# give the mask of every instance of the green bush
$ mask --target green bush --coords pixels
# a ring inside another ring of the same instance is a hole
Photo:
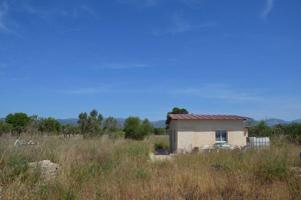
[[[264,136],[270,136],[270,137],[274,136],[278,137],[280,136],[284,136],[288,141],[292,143],[301,144],[301,123],[293,123],[285,125],[281,124],[271,127],[267,125],[264,121],[262,121],[257,124],[257,125],[250,128],[249,131],[249,136],[253,136],[257,137]]]
[[[154,134],[157,135],[166,135],[166,129],[164,128],[154,128]]]
[[[24,175],[28,168],[28,163],[27,159],[23,156],[19,154],[15,153],[12,153],[7,159],[6,161],[4,169],[1,170],[1,182],[8,182],[12,181],[17,177],[23,175]]]
[[[49,117],[45,119],[42,119],[39,125],[39,128],[38,126],[39,131],[43,132],[54,133],[58,133],[61,129],[61,125],[58,120],[57,120],[53,118]]]
[[[110,132],[109,135],[110,138],[113,139],[120,139],[125,137],[125,132],[123,131],[113,131],[115,132]]]
[[[125,120],[124,125],[125,138],[128,138],[138,140],[143,140],[146,136],[151,134],[153,131],[153,127],[150,122],[146,119],[145,118],[142,122],[138,117],[129,117]]]
[[[20,135],[21,133],[21,132],[25,131],[27,126],[30,122],[30,118],[28,117],[26,113],[13,113],[15,114],[10,114],[6,116],[5,121],[8,124],[12,127],[12,131]]]
[[[265,155],[263,155],[258,163],[254,163],[256,166],[255,174],[262,180],[264,181],[283,180],[288,175],[289,171],[288,155],[284,153],[283,153],[279,155],[270,155],[269,151],[267,151]]]
[[[154,147],[156,151],[159,150],[168,150],[169,148],[169,147],[168,143],[167,143],[163,141],[158,141],[160,142],[156,142],[154,145]]]
[[[43,184],[39,185],[36,190],[35,192],[37,196],[39,196],[38,200],[39,199],[50,199],[67,200],[71,200],[76,199],[74,188],[69,188],[62,184],[57,182],[50,182],[52,183]]]

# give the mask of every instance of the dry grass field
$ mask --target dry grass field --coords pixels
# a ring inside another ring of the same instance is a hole
[[[0,139],[0,199],[108,199],[301,199],[301,178],[290,168],[295,167],[301,167],[299,156],[300,147],[275,139],[271,148],[263,150],[231,151],[225,151],[187,154],[175,156],[172,161],[150,162],[148,153],[153,150],[154,143],[159,140],[167,141],[167,137],[157,137],[153,136],[143,141],[121,140],[114,140],[103,138],[83,139],[79,137],[64,139],[57,136],[35,137],[31,140],[38,141],[38,145],[14,148],[15,138],[3,135]],[[60,165],[59,174],[53,181],[45,181],[40,175],[38,170],[34,172],[28,170],[28,162],[49,160]]]

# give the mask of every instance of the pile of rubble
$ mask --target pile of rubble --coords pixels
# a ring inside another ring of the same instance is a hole
[[[150,153],[149,156],[150,157],[150,161],[154,162],[159,161],[165,161],[172,160],[173,158],[171,154],[167,155],[156,155],[152,153]]]
[[[34,170],[36,169],[40,170],[41,175],[41,179],[42,178],[47,181],[54,180],[52,179],[56,178],[59,172],[59,168],[60,168],[59,164],[54,163],[49,160],[42,160],[44,161],[34,162],[29,163],[29,166],[30,170]]]
[[[14,144],[15,147],[27,146],[32,145],[36,145],[39,143],[36,142],[31,141],[33,140],[27,140],[29,141],[21,139],[17,139]]]

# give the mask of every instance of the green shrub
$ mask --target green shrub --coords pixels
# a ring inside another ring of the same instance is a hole
[[[140,117],[129,117],[125,120],[124,125],[125,138],[128,138],[138,140],[143,140],[144,138],[152,133],[153,133],[153,127],[151,123],[150,123],[148,119],[144,119],[142,122],[139,118]]]
[[[71,189],[67,187],[66,188],[63,184],[56,182],[52,182],[50,183],[45,183],[38,186],[35,192],[37,196],[39,196],[38,200],[39,199],[49,199],[68,200],[72,200],[76,198],[75,191],[73,188]]]
[[[154,128],[154,134],[157,135],[166,135],[166,129],[164,128]]]
[[[271,180],[277,178],[281,179],[285,177],[287,175],[288,171],[288,169],[286,163],[280,160],[277,159],[273,161],[275,162],[267,162],[263,165],[261,170],[263,177],[264,177],[269,180]]]
[[[110,132],[109,135],[110,138],[113,139],[120,139],[125,137],[125,132],[123,131],[113,131],[115,132]]]
[[[261,156],[259,163],[254,163],[255,166],[256,164],[256,168],[255,172],[258,177],[264,181],[283,180],[288,175],[289,171],[288,155],[284,153],[283,153],[279,155],[269,155],[270,150],[269,152],[268,150],[266,155]]]
[[[49,117],[49,118],[44,119],[43,118],[39,124],[39,128],[38,126],[39,131],[43,132],[54,133],[58,133],[61,129],[61,125],[59,121],[53,118]]]
[[[154,147],[156,151],[159,150],[168,150],[169,149],[169,145],[165,142],[163,141],[159,141],[161,142],[156,142],[154,145]]]
[[[28,163],[27,159],[23,156],[19,154],[15,153],[12,153],[8,158],[6,165],[6,166],[3,170],[1,176],[1,182],[9,182],[13,180],[17,177],[21,175],[24,175],[28,168]]]

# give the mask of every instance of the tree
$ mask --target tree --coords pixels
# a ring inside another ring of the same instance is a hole
[[[79,131],[78,127],[68,124],[64,125],[62,127],[62,132],[64,136],[64,137],[68,137],[66,136],[70,137],[70,135],[74,135],[78,133]]]
[[[274,126],[272,132],[273,130],[273,135],[279,135],[277,136],[281,135],[284,135],[285,134],[286,126],[281,124],[278,124]]]
[[[125,138],[138,139],[139,139],[143,138],[140,133],[140,130],[139,130],[141,123],[140,119],[137,117],[129,117],[125,120],[124,125]]]
[[[168,112],[167,115],[165,123],[166,124],[166,128],[167,130],[169,125],[170,119],[169,114],[187,114],[189,113],[188,110],[187,110],[184,108],[182,108],[174,107],[171,112]]]
[[[100,133],[101,129],[100,126],[101,128],[101,122],[102,124],[103,116],[99,113],[98,115],[98,111],[94,109],[90,112],[90,115],[88,117],[88,130],[90,133],[91,134],[95,135],[99,133]]]
[[[182,108],[174,107],[171,112],[168,113],[171,114],[188,114],[189,112],[184,108]]]
[[[78,123],[80,128],[81,134],[83,134],[87,132],[88,132],[88,116],[86,112],[82,112],[84,113],[80,113],[78,117],[79,118],[77,123]]]
[[[301,124],[293,123],[291,124],[287,124],[289,125],[284,126],[284,132],[288,139],[290,141],[294,143],[301,144]]]
[[[114,132],[120,130],[120,129],[117,119],[116,119],[113,117],[109,117],[107,118],[106,118],[103,124],[103,128],[105,131]]]
[[[272,133],[272,128],[269,127],[264,121],[260,121],[256,126],[249,129],[249,135],[252,136],[271,136],[273,132]]]
[[[37,115],[33,115],[29,117],[30,119],[30,121],[28,125],[27,126],[27,132],[32,133],[37,133],[39,129],[39,126],[41,119],[39,119]]]
[[[15,114],[10,114],[6,116],[5,120],[7,124],[11,125],[12,129],[12,131],[18,134],[19,136],[21,133],[21,132],[25,131],[27,126],[30,122],[30,118],[24,113],[13,113]]]
[[[58,120],[57,120],[53,118],[49,117],[50,118],[42,119],[39,125],[39,131],[43,132],[54,133],[58,133],[61,129],[61,125]]]
[[[153,127],[151,123],[150,123],[148,119],[146,119],[141,122],[141,120],[137,117],[128,117],[125,121],[124,126],[125,138],[129,138],[139,140],[143,140],[145,137],[153,132]]]
[[[154,128],[154,134],[157,135],[165,135],[166,133],[166,129],[164,128]]]
[[[79,114],[79,118],[78,122],[81,132],[84,136],[84,137],[91,136],[95,135],[102,134],[101,129],[101,125],[103,118],[103,116],[94,109],[90,112],[89,116],[86,112],[82,113]]]
[[[140,134],[142,138],[141,139],[145,138],[144,137],[153,133],[154,129],[153,125],[150,123],[148,119],[144,119],[141,125],[140,126]]]

